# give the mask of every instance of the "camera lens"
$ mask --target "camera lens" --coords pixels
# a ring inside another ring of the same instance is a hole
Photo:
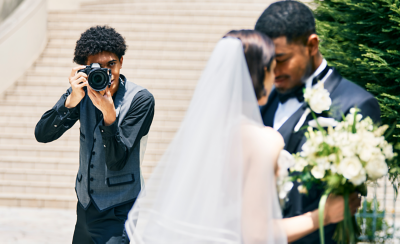
[[[91,72],[90,73],[88,78],[88,82],[91,88],[96,91],[100,91],[105,90],[109,82],[109,77],[106,71],[98,69],[99,70],[94,70]]]

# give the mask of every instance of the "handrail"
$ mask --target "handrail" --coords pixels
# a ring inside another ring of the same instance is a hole
[[[47,42],[47,9],[46,0],[28,0],[22,2],[6,20],[0,24],[0,71],[2,83],[0,86],[0,95],[9,87],[28,69],[39,56],[43,50]]]
[[[0,23],[8,17],[18,6],[23,0],[0,0]]]

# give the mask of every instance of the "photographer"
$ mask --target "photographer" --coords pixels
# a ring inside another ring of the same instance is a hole
[[[75,189],[78,197],[77,212],[77,220],[73,239],[73,243],[79,244],[90,243],[122,243],[124,239],[123,235],[124,225],[127,215],[143,186],[143,180],[140,169],[140,164],[143,159],[147,141],[147,137],[154,115],[154,98],[149,91],[129,81],[120,73],[126,48],[125,39],[111,27],[103,26],[96,26],[85,31],[77,42],[75,50],[74,62],[83,66],[73,68],[69,78],[70,88],[61,97],[54,107],[45,113],[35,127],[35,136],[38,142],[48,143],[59,138],[79,120],[80,124],[80,145],[79,166]]]

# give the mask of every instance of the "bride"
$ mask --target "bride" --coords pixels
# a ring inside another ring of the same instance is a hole
[[[277,161],[285,143],[279,133],[263,125],[258,105],[265,104],[272,87],[275,63],[273,42],[266,36],[253,30],[232,31],[218,42],[198,83],[186,115],[175,137],[164,154],[130,212],[126,224],[126,229],[132,243],[149,244],[209,244],[230,243],[235,244],[286,243],[294,241],[318,229],[318,214],[317,210],[292,218],[282,219],[276,187]],[[344,201],[342,197],[329,196],[325,209],[325,225],[343,220]],[[354,214],[359,204],[359,200],[355,194],[350,197],[350,208]]]

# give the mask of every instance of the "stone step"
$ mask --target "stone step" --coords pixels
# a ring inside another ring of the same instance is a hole
[[[76,209],[77,201],[76,196],[71,196],[67,195],[67,196],[57,194],[57,195],[32,194],[22,193],[24,194],[5,193],[0,193],[0,206],[26,207],[35,208],[53,208],[72,209]]]
[[[59,97],[43,97],[37,100],[35,96],[26,96],[25,98],[19,99],[14,99],[11,97],[7,97],[7,100],[0,101],[0,105],[23,104],[27,104],[27,106],[46,106],[50,109],[59,99]],[[189,106],[190,100],[178,99],[168,98],[170,99],[157,99],[155,102],[156,106],[155,104],[156,109],[167,106],[168,105],[179,107],[181,106],[186,108]]]
[[[182,69],[187,70],[202,71],[207,63],[202,61],[174,60],[168,60],[155,62],[155,60],[132,60],[124,59],[123,66],[123,70],[140,69],[157,69],[180,70]],[[66,70],[71,70],[78,65],[72,63],[70,59],[68,62],[64,62],[58,61],[59,62],[49,61],[45,61],[39,60],[41,61],[35,63],[32,70],[40,72],[45,71],[57,72],[59,71],[63,72]]]
[[[197,51],[184,51],[178,50],[174,51],[164,50],[143,50],[131,49],[129,46],[124,57],[124,60],[154,60],[157,62],[160,60],[177,60],[179,61],[184,60],[207,61],[209,58],[211,53],[203,50]],[[47,58],[52,58],[57,61],[64,60],[67,62],[71,61],[72,62],[74,54],[73,50],[69,51],[66,51],[62,53],[58,52],[48,51],[46,48],[41,55],[39,59],[40,60]],[[217,43],[220,38],[219,35],[216,39],[215,43]],[[56,38],[64,38],[62,35]],[[72,39],[76,42],[76,38]]]
[[[79,167],[79,158],[72,159],[74,158],[53,158],[47,157],[43,158],[29,157],[9,157],[5,156],[0,159],[0,168],[7,169],[21,170],[20,169],[26,170],[30,169],[41,170],[58,170],[65,171],[63,170],[73,171],[77,172]],[[146,173],[150,173],[153,168],[157,165],[158,161],[151,161],[146,159],[146,154],[141,167]]]
[[[266,1],[263,3],[256,3],[248,4],[244,1],[240,3],[218,2],[211,2],[207,3],[199,2],[181,2],[178,4],[174,2],[168,2],[161,1],[157,2],[152,2],[154,3],[146,2],[113,3],[103,4],[96,4],[88,5],[82,4],[82,10],[89,12],[94,12],[105,11],[109,12],[116,11],[127,12],[146,11],[147,9],[164,10],[169,10],[173,11],[178,10],[184,10],[188,11],[193,10],[199,11],[203,10],[210,11],[228,12],[241,10],[242,11],[256,11],[261,13],[271,2]]]
[[[153,40],[146,41],[128,42],[129,48],[128,46],[127,52],[138,51],[146,52],[149,51],[156,51],[160,52],[165,51],[176,51],[180,53],[189,52],[205,52],[210,53],[214,48],[218,40],[224,36],[228,32],[233,28],[226,28],[222,30],[219,30],[217,34],[216,41],[211,43],[205,43],[202,45],[191,45],[194,43],[176,42],[163,43],[159,41],[151,41]],[[67,46],[59,45],[55,45],[49,44],[44,53],[45,54],[71,55],[73,55],[75,46],[74,44],[70,44]],[[62,30],[58,31],[54,31],[56,35],[65,35],[76,36],[75,40],[78,40],[81,34],[86,29],[82,29],[74,32]]]
[[[168,31],[164,31],[150,32],[145,30],[143,31],[127,32],[123,33],[124,38],[129,44],[132,40],[136,41],[161,40],[165,41],[169,43],[174,42],[181,42],[183,41],[191,43],[216,43],[221,37],[218,32],[218,35],[212,33],[200,32],[201,33],[193,32],[188,33],[182,32],[176,32],[172,33]],[[54,33],[52,30],[48,33],[51,37],[48,42],[48,44],[58,44],[60,45],[69,44],[67,45],[76,44],[77,39],[76,36],[64,35],[60,32]],[[232,28],[236,29],[236,26],[232,26]],[[116,25],[111,24],[112,28]],[[131,49],[128,45],[128,51]],[[82,30],[82,27],[78,30]]]
[[[245,18],[241,17],[237,18],[231,18],[216,16],[210,18],[209,16],[191,16],[183,15],[179,16],[161,15],[125,15],[105,14],[101,15],[95,14],[90,14],[74,16],[68,15],[54,16],[50,14],[48,21],[48,27],[51,29],[58,27],[68,29],[83,28],[81,27],[97,25],[99,23],[106,23],[111,24],[116,28],[123,28],[130,27],[134,25],[143,24],[147,25],[152,24],[167,23],[171,25],[180,25],[189,23],[193,25],[234,25],[232,26],[247,24],[253,26],[254,22],[252,18]]]
[[[10,156],[19,157],[34,157],[41,158],[52,157],[77,158],[79,151],[79,146],[54,146],[50,143],[45,144],[27,145],[0,145],[0,152],[2,156],[12,157]],[[146,156],[154,156],[158,159],[151,158],[147,158],[148,160],[155,161],[159,159],[157,158],[164,153],[164,149],[148,148],[146,150]]]
[[[24,89],[23,85],[18,91],[14,90],[9,90],[5,91],[4,96],[5,99],[15,100],[19,100],[24,101],[33,99],[36,101],[46,101],[50,100],[53,101],[57,101],[65,90],[58,93],[51,91],[44,91],[39,93],[28,89]],[[165,101],[166,100],[177,100],[190,101],[192,98],[192,94],[187,92],[188,91],[182,92],[177,92],[173,93],[163,90],[154,90],[153,94],[156,103]]]
[[[152,69],[141,69],[139,70],[121,70],[121,74],[124,74],[126,78],[137,84],[142,85],[154,85],[158,83],[167,84],[171,84],[176,85],[179,89],[181,85],[182,86],[194,89],[197,81],[200,77],[201,72],[186,72],[178,70],[166,71],[163,75],[163,71]],[[60,73],[61,72],[56,73],[48,71],[36,72],[28,71],[23,78],[18,81],[16,85],[22,84],[26,85],[27,82],[23,83],[23,81],[36,81],[42,84],[45,82],[50,86],[54,86],[54,82],[59,83],[55,85],[63,85],[68,84],[68,78],[71,72],[72,68],[66,68],[64,72]],[[165,89],[168,89],[168,87],[161,87]],[[64,82],[59,82],[62,80]]]
[[[215,42],[188,42],[184,39],[179,41],[170,41],[170,42],[162,40],[154,39],[142,40],[144,41],[136,40],[126,40],[129,50],[175,50],[179,49],[181,51],[209,51],[213,50],[216,44]],[[47,44],[48,51],[55,50],[61,52],[70,52],[74,50],[76,44],[72,43],[62,44],[51,42]],[[83,31],[80,29],[76,31],[80,35]],[[222,36],[227,32],[222,32],[221,34]],[[71,30],[67,31],[71,33]],[[230,30],[229,28],[226,29]]]
[[[18,169],[0,168],[0,181],[19,181],[28,182],[33,181],[53,183],[61,182],[74,183],[76,179],[77,171],[75,170],[60,170],[28,169]]]
[[[31,105],[24,102],[17,102],[15,101],[11,102],[7,100],[5,101],[0,101],[0,111],[5,111],[10,112],[15,111],[22,112],[26,110],[27,110],[44,113],[45,112],[52,108],[56,101],[52,103],[48,102],[36,102],[34,106]],[[179,115],[183,115],[186,111],[188,106],[185,104],[162,104],[156,103],[155,105],[155,109],[156,113],[161,110],[166,111],[171,111],[172,113],[176,111]]]
[[[125,72],[121,72],[128,80],[145,88],[163,89],[164,92],[170,92],[170,90],[178,90],[180,93],[184,92],[180,90],[194,90],[196,86],[199,77],[180,77],[180,75],[159,77],[155,74],[149,74],[152,72],[148,72],[148,74],[138,75],[137,74],[133,75]],[[18,80],[13,86],[34,86],[65,87],[69,88],[70,85],[68,79],[72,69],[71,68],[62,73],[42,72],[27,72],[25,76]]]
[[[62,182],[56,182],[48,183],[50,182],[29,181],[25,182],[21,181],[15,181],[9,180],[5,181],[0,179],[0,192],[3,193],[26,194],[31,194],[52,195],[75,196],[76,194],[74,188],[74,183],[70,182],[66,183]]]
[[[24,133],[26,134],[18,133],[13,133],[5,132],[0,134],[0,145],[41,145],[36,140],[33,133]],[[63,146],[72,147],[79,147],[79,134],[77,130],[69,131],[60,138],[55,141],[51,142],[51,145],[56,146],[65,147]],[[161,138],[153,137],[150,133],[148,140],[147,148],[165,149],[173,138]]]
[[[73,171],[77,172],[79,165],[78,157],[74,158],[70,158],[50,157],[41,158],[31,157],[10,157],[4,156],[0,158],[0,168],[13,169],[21,169],[28,170],[26,169],[47,170],[62,170]],[[152,164],[149,165],[152,166]]]
[[[49,11],[49,18],[52,18],[54,16],[84,16],[82,15],[91,16],[96,16],[97,19],[100,16],[134,16],[132,15],[139,16],[184,16],[214,17],[241,18],[253,18],[257,19],[261,14],[266,7],[253,10],[231,10],[227,11],[211,9],[204,10],[202,9],[160,9],[154,8],[140,9],[134,8],[122,9],[118,9],[118,11],[105,9],[87,9],[87,8],[78,10],[54,11]]]

